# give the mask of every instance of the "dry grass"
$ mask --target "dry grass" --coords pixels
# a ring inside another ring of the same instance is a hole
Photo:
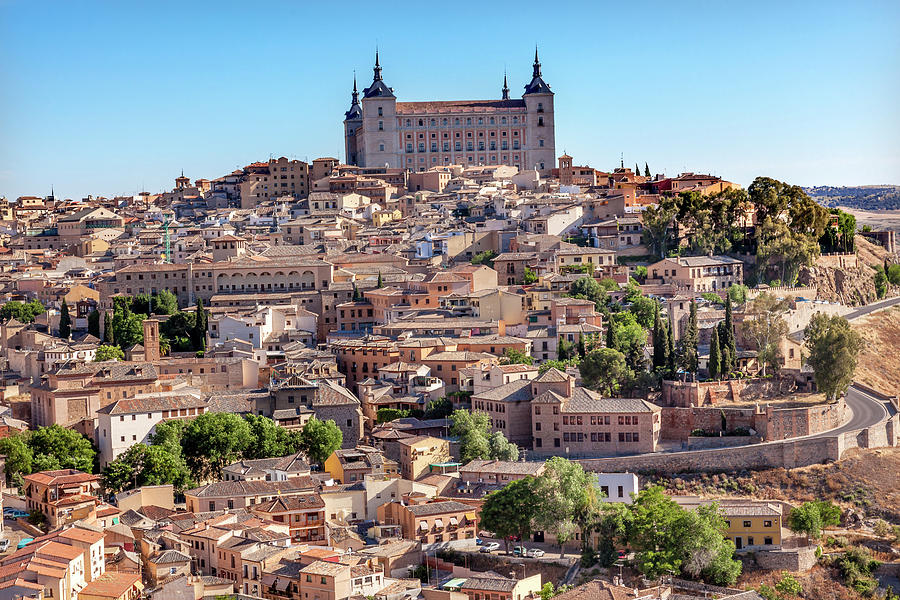
[[[896,393],[900,388],[900,341],[900,307],[895,307],[853,320],[853,328],[862,335],[864,342],[855,376],[856,380],[887,393]]]
[[[900,462],[900,448],[883,448],[871,450],[854,449],[847,452],[844,459],[836,463],[793,469],[780,468],[757,471],[745,471],[733,474],[712,474],[700,473],[663,476],[653,481],[678,494],[698,494],[710,497],[729,497],[744,496],[757,499],[780,500],[795,504],[822,499],[835,501],[845,509],[852,509],[872,517],[880,517],[891,523],[900,524]]]
[[[793,574],[801,584],[803,591],[800,596],[784,596],[789,599],[800,598],[814,600],[862,600],[862,596],[855,591],[845,586],[838,572],[831,568],[818,565],[806,573]],[[780,572],[764,571],[750,568],[743,573],[735,587],[749,589],[757,589],[761,583],[773,588],[782,576]]]

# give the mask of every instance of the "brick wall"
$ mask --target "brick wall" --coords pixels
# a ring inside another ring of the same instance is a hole
[[[721,402],[736,402],[741,401],[752,402],[786,394],[792,391],[795,387],[794,380],[788,376],[774,379],[743,379],[722,381],[688,382],[664,380],[658,404],[662,406],[678,406],[682,407],[691,406],[717,405]]]
[[[796,408],[777,409],[767,406],[764,417],[758,420],[756,429],[760,432],[767,441],[771,441],[815,434],[837,428],[849,418],[848,410],[843,399],[839,399],[836,403]]]

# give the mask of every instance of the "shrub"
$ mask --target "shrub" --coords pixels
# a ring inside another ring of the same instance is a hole
[[[779,592],[784,594],[788,594],[796,596],[802,594],[802,587],[799,581],[792,575],[786,572],[784,572],[779,582],[775,585],[775,589]]]
[[[883,519],[878,519],[875,523],[873,529],[874,533],[880,537],[885,538],[891,537],[893,533],[891,526]]]

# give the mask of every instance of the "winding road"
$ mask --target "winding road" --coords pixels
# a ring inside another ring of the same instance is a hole
[[[886,417],[893,414],[897,411],[890,403],[879,400],[864,392],[857,387],[851,386],[848,390],[845,397],[846,404],[852,410],[852,417],[848,422],[840,427],[805,437],[812,438],[830,437],[847,432],[862,429],[874,425]]]

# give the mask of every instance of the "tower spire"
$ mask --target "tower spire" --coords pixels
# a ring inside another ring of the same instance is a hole
[[[533,68],[533,78],[541,77],[541,64],[539,60],[538,53],[538,47],[536,44],[535,49],[535,54]]]
[[[374,70],[374,81],[380,81],[382,78],[381,73],[381,69],[379,59],[379,52],[376,46],[376,54]]]
[[[358,95],[356,75],[354,69],[353,82],[352,101],[352,105],[358,104]]]
[[[509,90],[507,80],[507,76],[506,71],[504,71],[504,75],[502,91],[502,99],[505,100],[509,100]]]

